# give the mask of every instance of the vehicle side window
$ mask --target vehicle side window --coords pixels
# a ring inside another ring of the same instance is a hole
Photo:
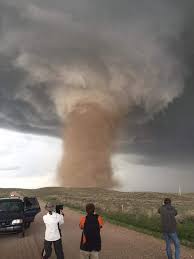
[[[40,206],[38,201],[36,197],[24,197],[24,204],[25,208],[30,209],[28,208],[36,209],[40,209]]]
[[[24,199],[24,204],[25,208],[31,208],[32,206],[32,204],[30,200],[26,197]]]

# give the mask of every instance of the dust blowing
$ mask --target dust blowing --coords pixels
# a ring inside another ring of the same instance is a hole
[[[98,104],[90,103],[81,104],[77,104],[74,108],[68,115],[64,135],[64,153],[59,172],[60,183],[65,186],[78,187],[110,187],[114,185],[114,182],[112,178],[112,171],[110,159],[115,131],[116,125],[116,118]]]

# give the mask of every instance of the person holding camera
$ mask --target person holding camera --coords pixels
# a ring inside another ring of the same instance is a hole
[[[45,207],[45,208],[48,212],[47,214],[43,216],[43,220],[46,226],[45,236],[43,253],[42,254],[42,259],[47,259],[51,256],[52,252],[52,243],[54,246],[54,248],[57,259],[64,259],[64,255],[63,251],[62,244],[61,236],[59,226],[63,224],[64,222],[63,212],[64,211],[60,210],[60,214],[55,212],[55,207],[52,203],[48,202]]]
[[[173,258],[171,248],[171,243],[173,243],[175,247],[175,259],[180,259],[180,242],[177,233],[177,225],[176,221],[177,211],[171,204],[171,199],[169,198],[165,198],[163,204],[158,210],[159,214],[160,212],[161,219],[162,233],[163,231],[164,238],[166,242],[166,251],[168,259],[172,259]]]

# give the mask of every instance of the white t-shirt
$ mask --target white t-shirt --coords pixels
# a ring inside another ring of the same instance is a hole
[[[61,215],[53,211],[51,216],[48,212],[47,214],[43,216],[43,220],[46,226],[45,236],[45,240],[50,241],[55,241],[61,239],[58,227],[58,224],[61,225],[65,222],[64,221],[63,215]]]

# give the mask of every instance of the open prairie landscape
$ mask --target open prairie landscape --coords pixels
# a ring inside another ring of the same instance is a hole
[[[15,189],[20,193],[27,196],[37,196],[42,202],[51,201],[55,204],[62,204],[66,207],[82,212],[85,210],[85,203],[94,202],[97,208],[97,212],[103,215],[105,219],[114,224],[118,225],[161,238],[160,222],[160,218],[158,213],[158,209],[161,205],[165,197],[171,197],[173,204],[177,209],[178,211],[177,221],[179,234],[182,244],[189,246],[193,246],[194,240],[194,194],[182,194],[181,196],[177,194],[144,192],[122,192],[110,190],[90,188],[74,188],[53,187],[49,188],[43,188],[32,190]],[[0,197],[8,195],[13,189],[0,189]]]
[[[155,215],[156,209],[160,204],[165,194],[139,193],[123,193],[112,191],[108,191],[96,189],[77,189],[55,188],[46,188],[35,190],[17,190],[20,194],[27,195],[37,195],[42,207],[42,212],[38,214],[35,221],[27,231],[23,239],[14,234],[0,236],[0,246],[1,254],[3,259],[19,259],[30,258],[28,259],[40,258],[40,256],[43,244],[45,227],[41,218],[45,212],[44,207],[44,201],[51,200],[57,203],[63,203],[66,207],[64,210],[65,218],[65,223],[62,227],[63,245],[66,259],[75,259],[79,258],[79,245],[81,232],[78,226],[79,219],[81,215],[81,211],[75,211],[67,207],[75,208],[80,210],[84,208],[85,202],[94,201],[97,206],[97,210],[107,217],[107,219],[114,219],[115,223],[119,223],[132,228],[130,225],[138,225],[138,221],[133,221],[134,214],[138,217],[143,214],[145,216],[142,227],[139,224],[138,229],[143,231],[147,228],[149,231],[149,225],[146,225],[146,219],[151,218]],[[163,241],[157,238],[117,225],[111,224],[105,218],[105,225],[102,231],[103,248],[100,259],[162,259],[166,258],[165,253],[165,246]],[[173,199],[175,203],[179,208],[183,217],[188,214],[192,220],[191,207],[193,196],[189,194],[181,197],[176,197],[176,195],[170,195]],[[188,259],[194,257],[194,250],[183,246],[181,250],[181,258]],[[0,189],[1,197],[7,196],[12,189]],[[50,259],[55,259],[54,253]]]

